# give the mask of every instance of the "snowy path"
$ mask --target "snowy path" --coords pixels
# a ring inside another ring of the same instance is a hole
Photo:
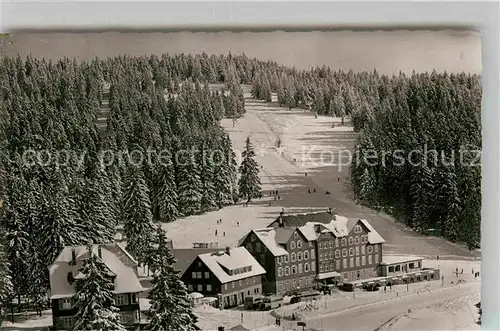
[[[374,330],[388,321],[392,318],[399,316],[408,312],[408,309],[415,310],[424,309],[430,307],[440,307],[450,314],[456,313],[459,308],[453,304],[465,298],[478,295],[480,288],[480,283],[469,283],[428,293],[423,293],[416,295],[406,296],[396,299],[349,310],[344,312],[336,313],[331,314],[320,319],[314,319],[307,321],[308,327],[319,328],[323,325],[323,330]],[[467,324],[472,324],[476,317],[472,311],[463,312],[467,318]],[[429,324],[418,328],[420,330],[428,330],[435,329],[436,325],[431,323],[436,321],[430,318]],[[410,330],[398,327],[396,322],[389,330]],[[438,326],[438,330],[443,324],[450,325],[450,318],[445,321],[441,321],[442,324]],[[444,313],[440,316],[444,319]],[[464,322],[463,318],[460,322]]]

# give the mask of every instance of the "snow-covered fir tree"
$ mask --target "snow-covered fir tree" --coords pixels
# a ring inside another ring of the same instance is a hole
[[[6,305],[9,299],[11,299],[14,293],[12,282],[10,265],[6,254],[5,245],[5,238],[4,234],[0,232],[0,326],[3,319],[2,318],[5,312]]]
[[[157,178],[154,194],[154,212],[159,221],[166,222],[171,222],[177,219],[179,214],[178,207],[178,198],[176,189],[175,172],[170,156],[157,163],[156,172]]]
[[[148,296],[151,304],[147,314],[150,319],[149,324],[149,330],[154,331],[165,331],[170,330],[189,331],[196,330],[195,324],[197,319],[193,312],[193,307],[188,294],[187,288],[180,279],[179,271],[173,268],[175,261],[168,246],[165,232],[159,226],[157,230],[158,247],[154,253],[158,262],[152,281],[152,287]]]
[[[124,225],[125,234],[127,239],[127,245],[126,249],[137,259],[139,263],[147,263],[147,259],[154,231],[149,194],[141,169],[133,165],[129,165],[124,178],[123,201]]]
[[[73,331],[125,331],[126,329],[121,323],[118,313],[119,309],[114,306],[113,290],[114,286],[109,275],[111,271],[106,266],[102,261],[95,253],[92,245],[87,245],[88,257],[84,260],[82,268],[78,271],[84,276],[75,280],[76,293],[75,300],[75,306],[78,311],[76,315],[76,322]]]
[[[261,182],[259,176],[259,167],[257,163],[254,159],[255,153],[251,144],[249,136],[248,138],[247,136],[245,148],[242,153],[242,162],[239,169],[240,175],[239,184],[239,197],[247,199],[247,202],[250,202],[252,198],[259,198],[261,195]]]
[[[177,175],[179,203],[178,201],[179,210],[182,215],[198,214],[201,210],[201,201],[203,196],[202,191],[202,183],[199,174],[199,168],[195,160],[193,160],[189,157],[182,157],[178,166],[178,177]]]
[[[201,192],[202,194],[201,203],[201,209],[204,211],[211,211],[215,209],[217,205],[216,196],[216,191],[214,183],[214,178],[222,175],[215,173],[214,164],[213,155],[212,151],[205,146],[203,146],[199,159],[198,163],[200,164],[200,180],[202,184]]]

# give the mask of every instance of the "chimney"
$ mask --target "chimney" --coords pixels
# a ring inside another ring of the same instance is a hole
[[[228,255],[230,255],[230,248],[228,245],[225,249],[225,253]]]
[[[102,259],[102,250],[100,244],[98,247],[98,257]]]
[[[283,210],[280,212],[279,221],[279,227],[284,227],[283,220],[284,211]]]
[[[76,252],[75,248],[72,248],[71,252],[72,254],[71,265],[75,266],[76,264]]]

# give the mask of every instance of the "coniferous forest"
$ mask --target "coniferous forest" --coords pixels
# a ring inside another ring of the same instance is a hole
[[[2,58],[0,65],[0,204],[0,221],[3,240],[0,244],[0,292],[0,300],[5,289],[13,289],[15,296],[25,295],[35,302],[41,301],[48,285],[47,266],[51,264],[64,246],[110,242],[114,236],[116,225],[123,224],[128,238],[129,249],[140,259],[147,260],[149,247],[143,243],[154,240],[153,221],[170,222],[180,217],[218,209],[244,198],[248,200],[258,196],[260,182],[247,192],[238,192],[237,160],[229,137],[220,125],[221,118],[240,118],[245,112],[241,84],[251,84],[253,97],[271,102],[271,93],[276,92],[280,106],[309,109],[317,114],[350,118],[358,134],[357,149],[361,156],[368,151],[384,152],[400,150],[405,162],[401,167],[393,154],[373,165],[358,161],[351,164],[351,184],[356,197],[361,203],[384,210],[419,231],[439,230],[444,237],[476,247],[479,243],[481,192],[480,188],[481,168],[466,165],[474,161],[475,153],[460,153],[461,149],[477,150],[481,148],[480,108],[481,94],[480,79],[478,75],[429,73],[387,76],[372,72],[335,71],[327,67],[299,70],[238,55],[164,55],[159,57],[120,57],[82,62],[66,59],[55,61],[31,58]],[[439,151],[439,162],[419,159],[424,149]],[[105,129],[97,125],[104,105],[110,103]],[[455,160],[442,163],[441,153],[450,158],[455,152]],[[209,89],[208,84],[221,84],[221,90]],[[10,278],[3,267],[10,269]],[[182,151],[197,151],[192,155]]]

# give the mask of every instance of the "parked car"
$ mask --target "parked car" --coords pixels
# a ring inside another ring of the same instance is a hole
[[[308,292],[303,292],[296,295],[291,298],[290,303],[292,304],[297,303],[302,301],[315,300],[319,299],[321,297],[321,293],[318,291],[306,291]]]
[[[331,295],[335,286],[336,285],[330,284],[321,284],[318,288],[318,290],[324,294],[328,294]]]
[[[269,296],[264,298],[262,302],[260,304],[260,310],[270,310],[278,308],[282,306],[284,302],[282,296],[276,295],[272,295],[274,296]]]
[[[258,309],[260,306],[265,297],[263,296],[246,296],[245,299],[244,305],[245,309],[254,310]]]

